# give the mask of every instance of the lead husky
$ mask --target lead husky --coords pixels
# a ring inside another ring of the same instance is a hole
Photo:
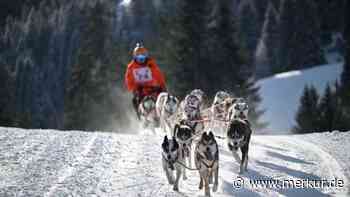
[[[200,180],[199,189],[202,189],[204,183],[205,192],[205,196],[210,196],[210,192],[209,183],[212,182],[212,178],[214,175],[215,181],[214,179],[213,191],[216,192],[218,187],[218,183],[219,161],[219,154],[218,145],[212,132],[211,133],[210,131],[208,135],[205,131],[201,137],[200,141],[197,144],[195,150],[195,163],[200,175]]]
[[[252,131],[248,122],[243,120],[235,119],[237,120],[232,120],[229,125],[227,132],[227,144],[230,151],[232,152],[233,156],[240,165],[240,174],[245,173],[243,172],[247,171],[248,159],[249,145],[252,132]],[[237,154],[238,149],[240,149],[242,154],[242,159],[239,158],[238,153]]]
[[[163,170],[165,171],[167,179],[169,183],[169,184],[173,185],[173,190],[178,191],[178,187],[180,178],[181,177],[182,167],[178,162],[183,162],[184,158],[183,160],[179,147],[179,145],[174,136],[170,141],[167,136],[165,136],[162,145],[162,162]],[[175,170],[176,172],[176,178],[174,181],[173,171]]]
[[[167,131],[171,132],[171,128],[170,117],[172,116],[176,113],[178,109],[179,103],[178,99],[174,96],[166,92],[163,92],[159,94],[159,95],[156,102],[156,108],[157,116],[159,117],[160,125],[160,126],[164,132],[168,133]]]
[[[192,146],[194,131],[187,125],[182,124],[180,123],[181,124],[176,124],[174,130],[174,135],[177,140],[178,144],[179,142],[180,150],[181,154],[184,161],[183,165],[187,165],[190,167],[192,166],[191,161]],[[186,170],[183,166],[182,170],[183,174],[183,180],[185,180],[187,179],[186,174]]]

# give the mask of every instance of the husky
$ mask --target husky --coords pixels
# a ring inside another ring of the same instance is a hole
[[[179,103],[178,99],[174,96],[166,92],[163,92],[159,94],[159,95],[156,102],[156,112],[160,122],[160,126],[165,133],[169,133],[166,131],[171,131],[171,125],[170,118],[176,113],[178,109]]]
[[[210,196],[210,190],[209,185],[212,181],[213,177],[215,178],[214,180],[213,191],[216,192],[218,187],[219,160],[219,152],[218,145],[212,132],[208,133],[204,132],[196,146],[195,151],[195,164],[197,169],[198,169],[200,177],[200,182],[199,187],[200,191],[203,187],[203,183],[204,184],[205,194],[205,196]]]
[[[211,107],[211,111],[213,115],[214,118],[219,119],[224,119],[225,117],[226,112],[227,114],[227,109],[224,107],[226,107],[225,102],[230,97],[229,93],[228,93],[224,91],[220,91],[218,92],[217,92],[214,98],[214,100]]]
[[[138,109],[140,116],[141,121],[143,122],[143,126],[145,127],[149,127],[150,126],[153,128],[157,127],[159,123],[158,117],[157,117],[155,108],[156,104],[156,99],[152,96],[147,96],[143,98],[139,105]]]
[[[235,98],[232,98],[230,94],[224,91],[220,91],[216,93],[215,97],[210,109],[211,115],[210,114],[211,120],[211,124],[210,122],[211,129],[223,131],[219,133],[223,133],[224,131],[224,123],[219,121],[226,121],[228,112],[230,107],[231,107],[236,100]]]
[[[182,170],[182,166],[177,162],[183,162],[184,160],[182,157],[179,145],[174,136],[170,141],[167,136],[165,136],[162,145],[162,162],[163,170],[165,171],[167,179],[169,184],[173,185],[173,190],[178,192],[179,188],[179,181],[181,176]],[[176,172],[176,177],[174,181],[174,178],[173,171],[175,170]]]
[[[242,99],[237,99],[234,104],[230,107],[228,111],[228,115],[227,119],[231,121],[232,120],[238,120],[236,119],[248,121],[248,117],[249,107],[247,103],[244,99],[240,98]]]
[[[201,132],[204,128],[204,123],[197,120],[201,120],[201,111],[203,100],[203,98],[204,94],[202,90],[197,89],[195,90],[194,90],[188,95],[185,98],[181,103],[180,106],[180,119],[181,121],[189,126],[197,133]]]
[[[232,152],[233,156],[238,163],[240,163],[240,170],[239,174],[243,174],[246,170],[247,172],[248,159],[249,145],[252,132],[251,127],[250,129],[250,124],[246,121],[238,119],[236,119],[231,121],[228,127],[227,132],[227,144],[230,151]],[[240,149],[242,154],[242,159],[240,159],[237,150]]]
[[[200,107],[202,107],[203,102],[204,98],[204,92],[200,89],[194,89],[196,90],[192,90],[190,94],[190,95],[194,95],[195,96],[199,99],[200,103]]]
[[[185,108],[189,107],[193,108],[198,109],[200,110],[203,106],[203,101],[204,93],[203,91],[199,89],[196,89],[192,91],[191,90],[190,94],[186,95],[185,99],[181,102],[181,108],[183,112],[185,109]]]
[[[174,135],[178,142],[180,147],[180,151],[183,159],[184,159],[184,165],[188,165],[190,168],[192,165],[191,158],[192,148],[192,144],[194,132],[192,128],[187,125],[181,124],[176,124],[174,128]],[[186,170],[187,169],[183,168],[183,180],[185,180],[187,179],[186,174]]]

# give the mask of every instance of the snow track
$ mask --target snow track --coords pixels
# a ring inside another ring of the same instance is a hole
[[[166,180],[161,164],[161,150],[162,136],[144,132],[138,135],[133,135],[93,132],[83,132],[75,131],[63,132],[51,130],[26,130],[11,128],[0,128],[0,196],[133,196],[203,196],[204,192],[198,190],[199,180],[198,171],[187,171],[188,180],[181,180],[179,186],[180,192],[174,192]],[[342,167],[327,149],[321,148],[315,144],[294,136],[253,136],[250,146],[248,172],[242,175],[238,175],[239,167],[226,147],[224,141],[218,140],[220,147],[219,189],[213,196],[223,197],[228,196],[322,196],[344,194],[348,194],[346,188],[350,186],[348,180],[344,175]],[[277,182],[283,180],[331,180],[336,178],[343,180],[346,186],[342,188],[336,188],[332,187],[324,189],[314,188],[302,188],[304,189],[266,187],[262,185],[251,185],[257,180],[268,180]],[[240,189],[236,188],[237,179],[245,183]]]

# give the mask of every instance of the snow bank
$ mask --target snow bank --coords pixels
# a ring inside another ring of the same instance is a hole
[[[335,82],[340,76],[343,69],[343,63],[338,64],[332,64],[326,65],[304,70],[294,71],[278,74],[272,77],[260,80],[256,83],[261,87],[260,92],[262,98],[261,109],[265,109],[266,111],[262,117],[263,121],[269,122],[269,126],[267,127],[266,132],[271,133],[289,133],[295,124],[295,117],[299,104],[299,100],[302,94],[305,84],[311,84],[316,87],[320,94],[322,94],[327,84]]]
[[[323,151],[327,152],[332,155],[333,158],[335,158],[341,167],[343,175],[344,174],[350,181],[350,151],[349,153],[350,147],[350,131],[346,132],[332,131],[334,132],[315,133],[303,135],[294,135],[301,140],[306,140],[311,142],[315,144],[319,147],[323,149]],[[346,183],[348,187],[349,190],[350,188],[350,184]]]

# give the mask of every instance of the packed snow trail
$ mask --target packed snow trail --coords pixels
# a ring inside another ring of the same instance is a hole
[[[166,180],[161,163],[161,150],[162,136],[146,132],[135,135],[95,132],[40,130],[26,130],[11,128],[0,128],[0,196],[132,196],[203,196],[205,192],[198,190],[199,178],[198,172],[192,171],[187,173],[188,177],[186,181],[181,180],[179,186],[180,192],[174,192]],[[224,141],[218,139],[220,151],[219,190],[211,196],[223,197],[228,196],[311,196],[318,196],[335,195],[341,193],[346,194],[349,183],[343,173],[343,169],[331,155],[316,145],[294,136],[253,136],[249,156],[248,173],[238,175],[239,166],[233,159],[232,155],[227,151]],[[331,180],[337,178],[345,181],[346,188],[329,188],[324,191],[317,189],[285,189],[253,187],[248,182],[252,180],[279,180],[302,179],[318,180],[323,179]],[[236,189],[234,185],[240,177],[245,184],[245,188]]]

